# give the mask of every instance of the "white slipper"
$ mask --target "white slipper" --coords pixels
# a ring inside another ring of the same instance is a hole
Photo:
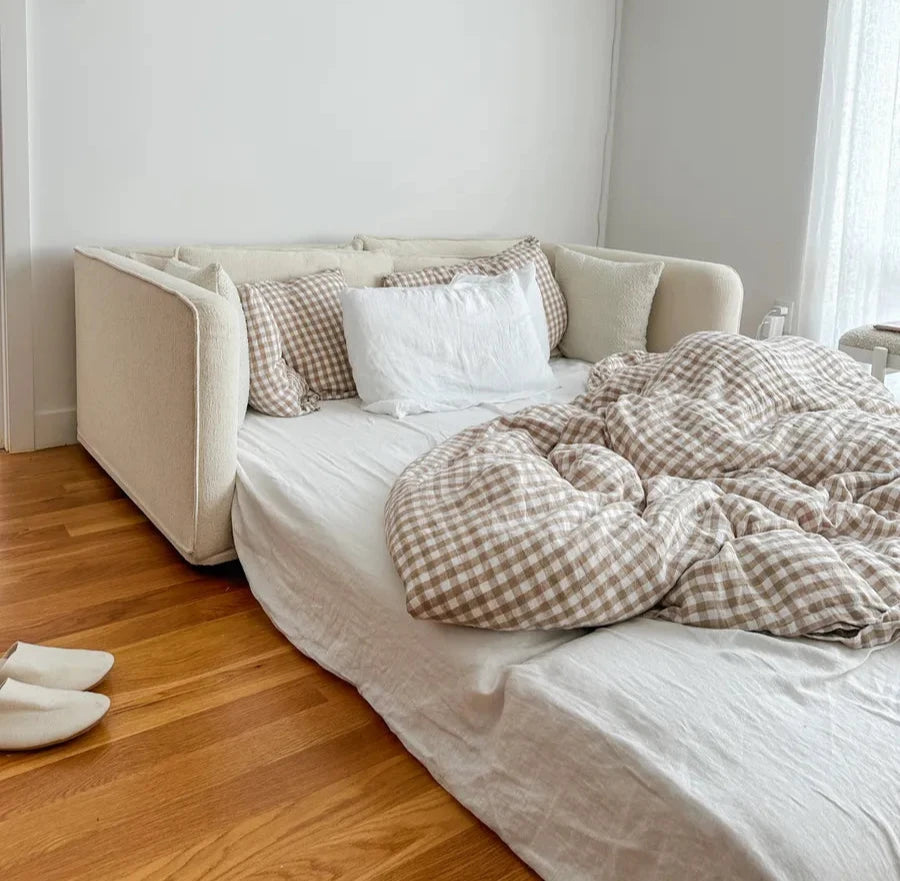
[[[7,678],[0,681],[0,751],[36,749],[61,743],[80,735],[96,725],[106,713],[110,705],[109,697],[91,692],[48,688],[20,682]]]
[[[78,690],[89,690],[100,682],[113,666],[114,656],[108,652],[76,649],[67,649],[15,642],[0,661],[0,679],[9,678],[24,683],[52,688]]]

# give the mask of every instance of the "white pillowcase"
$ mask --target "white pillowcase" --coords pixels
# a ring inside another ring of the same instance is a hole
[[[511,276],[516,278],[523,290],[531,315],[533,324],[544,353],[544,359],[549,361],[550,349],[547,322],[541,291],[537,280],[535,263],[532,261],[520,268],[510,270],[494,278],[507,279]],[[483,280],[485,276],[477,274],[461,274],[454,277],[453,281],[476,282]]]
[[[490,277],[455,278],[451,284],[408,288],[346,288],[341,295],[345,339],[356,386],[366,410],[401,417],[415,413],[460,409],[482,403],[508,401],[558,387],[540,339],[547,340],[546,327],[541,337],[536,333],[532,312],[516,271]]]

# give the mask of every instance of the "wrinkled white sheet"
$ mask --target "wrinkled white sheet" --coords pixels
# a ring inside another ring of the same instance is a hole
[[[274,623],[302,651],[355,685],[432,774],[547,879],[555,881],[705,879],[900,879],[900,645],[865,651],[733,631],[707,631],[643,618],[595,632],[492,633],[415,620],[406,615],[404,593],[385,547],[382,512],[391,485],[405,465],[456,431],[497,415],[498,407],[410,417],[403,422],[363,412],[357,400],[325,403],[319,413],[288,420],[249,414],[240,434],[238,480],[233,513],[236,546],[253,591]],[[555,361],[559,391],[501,407],[507,412],[537,400],[567,400],[580,390],[589,369],[580,362]]]

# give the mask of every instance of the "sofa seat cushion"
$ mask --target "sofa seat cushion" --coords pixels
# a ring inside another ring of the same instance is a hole
[[[384,276],[393,271],[393,259],[388,253],[375,251],[369,252],[350,249],[303,249],[299,250],[254,248],[222,248],[181,246],[178,253],[181,260],[196,266],[204,266],[214,262],[221,264],[232,279],[238,285],[249,282],[291,279],[333,269],[341,270],[347,284],[360,287],[380,286]]]
[[[551,350],[557,346],[566,329],[567,313],[565,298],[552,272],[546,256],[536,238],[528,237],[495,255],[476,258],[463,263],[427,267],[419,270],[406,272],[394,272],[384,278],[384,285],[391,287],[420,287],[430,285],[448,284],[459,274],[497,275],[512,269],[519,269],[530,263],[534,263],[547,321],[549,345]]]
[[[613,261],[559,247],[556,253],[556,277],[566,298],[569,320],[559,348],[566,357],[595,362],[616,353],[634,350],[646,350],[648,324],[654,297],[664,265],[662,261],[637,262],[633,263]]]

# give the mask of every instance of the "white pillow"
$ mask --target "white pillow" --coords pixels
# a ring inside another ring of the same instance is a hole
[[[509,401],[558,387],[535,329],[526,296],[515,272],[492,277],[476,276],[472,281],[456,279],[451,284],[408,288],[346,288],[341,295],[345,339],[356,386],[366,410],[401,417],[414,413],[460,409],[481,403]]]
[[[608,260],[559,247],[556,254],[555,275],[567,301],[568,323],[559,348],[566,357],[595,362],[613,354],[633,350],[646,350],[647,327],[655,293],[664,265],[662,261],[631,263]]]
[[[511,270],[493,277],[503,279],[516,278],[523,290],[528,304],[534,326],[543,350],[545,360],[549,360],[550,354],[550,349],[546,316],[541,291],[537,279],[535,262],[531,261],[520,268]],[[479,282],[486,276],[477,274],[461,274],[454,277],[453,281]]]

